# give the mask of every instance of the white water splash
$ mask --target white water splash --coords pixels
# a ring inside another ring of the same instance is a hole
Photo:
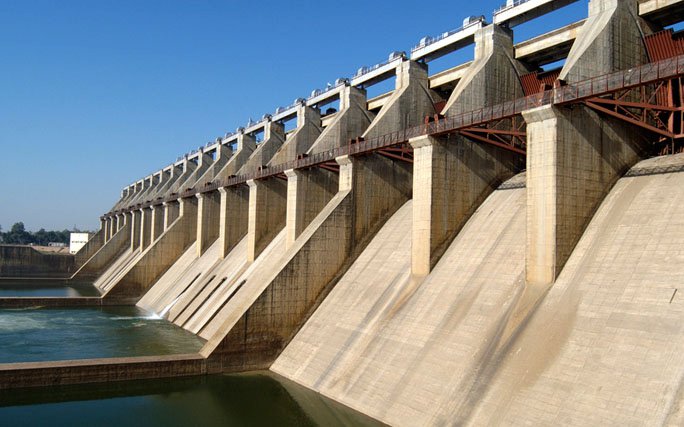
[[[158,314],[159,318],[165,318],[165,317],[173,306],[177,303],[180,298],[182,297],[183,293],[179,295],[169,304]]]

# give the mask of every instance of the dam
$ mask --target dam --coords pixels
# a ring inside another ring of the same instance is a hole
[[[385,61],[359,71],[240,128],[125,186],[111,209],[100,217],[100,230],[76,255],[62,260],[25,247],[0,246],[0,397],[0,415],[28,417],[36,404],[50,402],[63,409],[91,394],[103,398],[161,396],[164,407],[206,407],[209,415],[229,406],[239,413],[254,394],[254,383],[270,391],[286,423],[309,425],[684,425],[684,329],[684,130],[684,37],[676,29],[684,20],[683,0],[588,0],[585,18],[524,41],[513,39],[517,28],[572,4],[574,0],[510,0],[490,16],[468,17],[461,28],[424,38],[408,52],[392,52]],[[429,68],[467,50],[474,58],[434,73]],[[391,83],[391,91],[369,98],[374,86]],[[30,328],[53,331],[51,344]],[[62,325],[74,336],[67,352],[60,344],[69,339]],[[36,414],[50,420],[52,407]],[[5,345],[23,339],[19,349]]]

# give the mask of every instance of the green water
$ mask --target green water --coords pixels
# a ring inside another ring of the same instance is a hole
[[[221,375],[148,381],[58,387],[5,391],[0,391],[0,423],[4,426],[143,426],[148,427],[201,426],[375,426],[380,424],[365,416],[290,381],[270,373],[253,373],[238,375]]]
[[[196,353],[204,345],[204,340],[163,319],[134,307],[103,307],[99,308],[52,308],[0,309],[0,363],[29,362],[96,358]]]
[[[2,280],[0,283],[0,297],[64,297],[99,296],[100,292],[91,283],[74,283],[62,281],[37,280],[27,281],[14,281]]]

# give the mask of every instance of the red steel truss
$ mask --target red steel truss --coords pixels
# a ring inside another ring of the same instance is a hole
[[[284,174],[284,170],[317,167],[336,170],[335,159],[340,156],[369,154],[376,152],[389,157],[412,161],[412,154],[408,141],[412,138],[425,135],[437,136],[452,133],[458,133],[474,140],[495,145],[521,154],[525,153],[525,139],[523,111],[546,105],[565,106],[575,104],[583,104],[601,112],[633,124],[659,135],[658,143],[662,153],[682,145],[675,145],[683,136],[684,125],[682,121],[682,79],[684,75],[684,55],[679,56],[600,76],[569,85],[558,85],[552,89],[510,101],[448,117],[365,140],[360,138],[341,147],[281,164],[258,169],[250,173],[211,182],[201,188],[192,188],[176,194],[110,212],[106,216],[159,204],[230,186],[241,185],[252,179],[261,179]]]

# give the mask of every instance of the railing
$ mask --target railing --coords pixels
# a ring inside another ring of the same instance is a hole
[[[481,125],[492,121],[520,115],[523,111],[547,105],[565,105],[579,102],[585,99],[603,95],[627,88],[641,86],[684,75],[684,55],[592,78],[573,84],[557,87],[553,89],[491,106],[482,108],[443,118],[437,121],[404,129],[347,145],[245,174],[231,177],[220,181],[214,181],[203,187],[187,189],[179,194],[175,194],[136,206],[147,207],[226,187],[243,184],[252,179],[262,179],[280,174],[287,170],[306,168],[333,161],[340,156],[367,153],[405,142],[412,138],[424,135],[436,135],[454,132],[464,128]],[[121,209],[109,214],[119,213],[129,209]]]
[[[503,5],[496,9],[493,13],[495,15],[502,12],[506,10],[520,5],[528,2],[531,0],[516,0],[511,4],[507,3]]]
[[[453,35],[462,31],[476,24],[484,21],[484,17],[478,17],[478,19],[460,27],[456,29],[446,32],[434,37],[428,37],[424,43],[420,43],[411,48],[411,54],[418,50],[424,48]]]
[[[369,67],[363,67],[363,71],[356,73],[351,79],[356,79],[363,76],[376,70],[397,60],[404,58],[404,55],[398,55],[393,57]]]

